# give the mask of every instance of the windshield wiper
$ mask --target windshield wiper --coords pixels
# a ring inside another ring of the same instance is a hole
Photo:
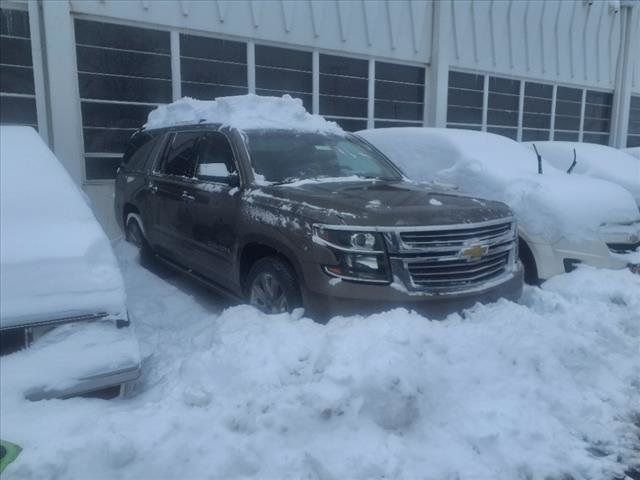
[[[567,171],[567,174],[571,174],[574,168],[577,164],[577,155],[576,150],[574,147],[573,152],[574,156],[573,161],[571,165]]]
[[[542,174],[543,173],[542,166],[542,158],[536,147],[535,143],[532,144],[536,154],[538,162],[538,174]]]

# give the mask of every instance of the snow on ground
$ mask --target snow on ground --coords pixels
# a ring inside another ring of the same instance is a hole
[[[5,471],[6,479],[121,479],[208,478],[385,479],[529,480],[553,478],[606,479],[623,470],[623,464],[638,463],[638,430],[630,419],[640,411],[640,278],[625,271],[600,271],[585,267],[547,282],[542,288],[527,288],[521,305],[505,301],[477,307],[439,323],[400,309],[369,317],[334,318],[326,327],[295,315],[264,316],[246,305],[230,307],[180,276],[166,277],[164,269],[145,270],[138,264],[136,252],[127,244],[116,245],[126,283],[130,316],[135,323],[144,357],[143,376],[133,397],[109,401],[94,399],[57,400],[29,403],[2,392],[0,436],[25,448],[16,462]]]

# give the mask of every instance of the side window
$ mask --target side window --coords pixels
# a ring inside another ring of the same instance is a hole
[[[168,147],[165,160],[160,171],[167,175],[171,175],[192,178],[195,172],[197,159],[197,152],[198,140],[201,134],[198,132],[177,132],[174,136]]]
[[[227,182],[230,175],[236,172],[236,168],[234,163],[232,150],[228,140],[223,134],[216,132],[211,132],[203,136],[199,144],[198,151],[198,161],[196,175],[198,179],[222,182]]]
[[[123,164],[128,171],[143,171],[150,158],[154,151],[154,147],[157,145],[159,137],[155,137],[147,133],[140,133],[131,139],[123,158]]]

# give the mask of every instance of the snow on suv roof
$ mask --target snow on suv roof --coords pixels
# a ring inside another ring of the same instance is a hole
[[[0,287],[2,294],[0,305],[0,323],[1,327],[14,326],[78,315],[104,313],[125,318],[126,313],[123,281],[109,242],[86,202],[84,195],[74,183],[57,159],[32,127],[2,126],[0,130],[0,259]]]
[[[310,114],[304,107],[300,99],[295,99],[286,94],[281,97],[249,95],[220,97],[212,101],[204,101],[186,97],[170,104],[159,106],[149,114],[145,129],[154,129],[187,124],[214,123],[236,128],[240,130],[261,129],[286,129],[344,134],[343,130],[334,122],[328,121],[321,116]]]

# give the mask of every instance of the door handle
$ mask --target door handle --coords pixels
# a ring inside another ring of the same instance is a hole
[[[153,194],[157,193],[158,189],[157,185],[153,184],[154,183],[149,183],[148,186],[148,188],[152,194]]]
[[[188,192],[184,191],[182,193],[182,198],[185,200],[191,201],[195,201],[195,196],[189,194]]]

